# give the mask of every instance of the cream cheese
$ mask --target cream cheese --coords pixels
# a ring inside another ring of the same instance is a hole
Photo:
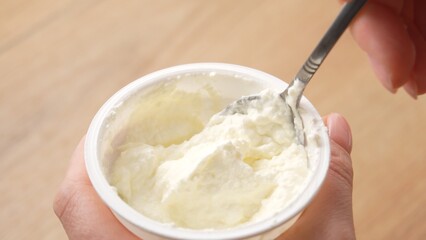
[[[145,129],[146,135],[137,141],[124,142],[120,149],[120,154],[112,166],[109,178],[111,185],[115,187],[121,198],[138,211],[151,219],[178,227],[194,229],[225,229],[263,220],[282,210],[292,202],[304,188],[309,178],[308,155],[304,147],[297,142],[290,111],[277,92],[270,90],[263,90],[260,100],[251,101],[246,114],[223,115],[219,113],[211,117],[209,121],[200,127],[200,121],[191,129],[185,129],[184,140],[160,142],[165,136],[160,137],[156,134],[162,125],[157,125],[158,129]],[[173,115],[166,111],[156,111],[154,120],[173,127],[174,115],[177,120],[182,117],[178,111]],[[189,105],[184,107],[191,110],[191,102],[197,101],[195,93],[184,93],[184,97],[190,99],[192,95],[195,101],[182,101]],[[165,94],[163,101],[174,101]],[[144,121],[149,122],[149,115],[147,115]],[[191,128],[190,124],[185,128]],[[145,134],[142,130],[139,134]]]

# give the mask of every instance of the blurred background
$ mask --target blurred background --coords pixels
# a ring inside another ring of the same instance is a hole
[[[73,149],[85,133],[92,118],[101,105],[117,90],[141,76],[156,70],[179,64],[198,62],[223,62],[244,65],[267,72],[289,82],[341,8],[335,0],[318,1],[308,0],[217,0],[213,1],[185,0],[176,1],[114,0],[0,0],[0,193],[0,239],[8,240],[27,239],[66,239],[65,233],[52,210],[53,197],[64,175]],[[426,95],[414,102],[402,89],[395,96],[387,92],[376,79],[364,54],[347,31],[337,44],[307,89],[305,94],[323,115],[336,111],[346,116],[353,130],[353,163],[355,172],[354,193],[355,226],[358,239],[426,239]]]

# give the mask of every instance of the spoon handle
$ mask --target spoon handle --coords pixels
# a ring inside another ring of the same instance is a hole
[[[306,85],[310,80],[332,48],[343,33],[353,18],[367,1],[368,0],[353,0],[346,3],[343,7],[339,14],[313,51],[307,60],[297,74],[296,73],[295,79],[299,79],[301,81]]]

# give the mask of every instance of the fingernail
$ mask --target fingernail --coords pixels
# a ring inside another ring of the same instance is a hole
[[[328,116],[327,121],[327,126],[329,129],[329,134],[331,139],[337,143],[342,147],[349,153],[351,152],[352,146],[352,137],[349,125],[345,119],[339,114],[335,113],[333,113]]]
[[[416,83],[413,79],[411,79],[405,84],[403,85],[404,89],[412,98],[416,100],[417,99],[418,91],[418,87]]]
[[[389,91],[394,94],[397,92],[397,88],[396,88],[392,85],[392,81],[388,80],[384,80],[386,81],[382,81],[383,86]]]
[[[375,56],[368,55],[370,61],[377,76],[379,80],[386,89],[390,92],[394,94],[397,92],[397,88],[399,88],[394,85],[394,83],[399,81],[392,81],[394,80],[392,76],[386,68],[384,67],[382,62],[378,60]]]

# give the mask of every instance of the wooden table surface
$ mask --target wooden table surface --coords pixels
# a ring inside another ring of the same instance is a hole
[[[103,102],[124,85],[147,73],[174,65],[196,62],[226,62],[257,68],[286,80],[291,79],[339,10],[338,1],[226,0],[207,1],[191,0],[170,1],[114,0],[0,0],[0,167],[1,171],[0,190],[0,239],[8,240],[31,239],[67,239],[64,232],[52,209],[52,199],[65,173],[69,158],[75,146],[86,131],[90,121]],[[356,46],[349,33],[345,33],[311,83],[305,93],[322,114],[338,112],[346,116],[352,128],[354,145],[353,160],[355,173],[354,200],[355,225],[358,239],[426,239],[426,95],[415,101],[401,90],[395,96],[384,90],[373,74],[365,54]]]

